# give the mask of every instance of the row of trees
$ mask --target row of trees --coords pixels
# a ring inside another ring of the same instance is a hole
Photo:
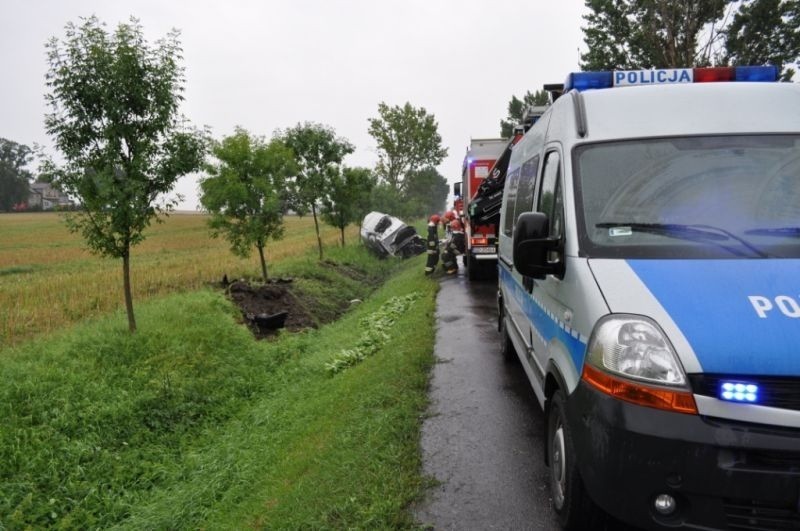
[[[224,236],[230,241],[232,251],[239,256],[248,257],[253,246],[258,250],[264,280],[268,277],[264,249],[268,240],[283,238],[283,216],[289,209],[301,214],[311,213],[314,219],[320,260],[324,253],[319,228],[319,218],[340,230],[341,244],[345,244],[345,228],[363,217],[369,209],[369,200],[376,180],[369,169],[344,167],[341,160],[354,149],[348,141],[337,137],[331,128],[319,124],[305,123],[280,133],[268,141],[239,127],[234,134],[212,144],[211,152],[216,160],[205,165],[207,177],[201,180],[201,204],[211,215],[209,224],[215,236]]]
[[[781,69],[784,82],[792,79],[800,53],[800,0],[584,0],[590,12],[585,15],[584,39],[587,51],[581,55],[581,70],[601,70],[667,68],[738,65],[776,65]],[[544,91],[526,92],[522,99],[513,96],[509,102],[507,119],[501,121],[501,136],[509,137],[515,124],[521,121],[524,110],[530,105],[547,104],[548,98]]]
[[[180,176],[203,170],[201,204],[211,215],[208,223],[213,234],[227,238],[234,253],[247,257],[254,247],[258,252],[265,281],[268,273],[264,250],[268,240],[283,237],[283,216],[290,211],[313,216],[320,260],[323,256],[320,220],[339,228],[343,245],[345,227],[361,219],[372,208],[403,216],[420,216],[443,207],[447,194],[446,180],[433,169],[446,156],[434,117],[420,107],[379,105],[378,117],[369,120],[369,131],[377,143],[379,160],[375,169],[345,167],[343,160],[355,147],[328,126],[306,122],[277,133],[269,140],[240,128],[231,135],[214,142],[207,131],[192,129],[178,113],[185,80],[177,31],[151,44],[144,39],[142,27],[135,18],[110,32],[95,16],[66,26],[65,39],[52,38],[47,45],[47,100],[51,111],[45,116],[45,126],[65,162],[43,161],[43,174],[64,192],[80,200],[83,211],[67,216],[68,228],[83,235],[90,249],[101,255],[122,259],[124,294],[130,332],[136,331],[130,283],[131,248],[143,240],[146,227],[176,205],[165,199]]]

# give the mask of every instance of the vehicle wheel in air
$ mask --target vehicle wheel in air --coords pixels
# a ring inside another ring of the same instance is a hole
[[[513,344],[507,330],[507,319],[505,315],[505,309],[503,309],[503,314],[500,318],[501,350],[501,353],[505,361],[510,363],[519,360]]]
[[[583,530],[596,529],[602,525],[602,513],[587,494],[577,467],[572,434],[566,421],[564,392],[559,389],[552,397],[549,409],[547,439],[550,484],[553,506],[563,530]]]

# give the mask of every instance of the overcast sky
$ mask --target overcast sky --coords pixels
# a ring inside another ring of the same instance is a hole
[[[209,125],[217,138],[230,134],[237,125],[264,136],[306,120],[327,124],[357,147],[345,163],[373,167],[377,159],[374,140],[367,134],[368,118],[377,116],[378,103],[421,106],[436,116],[443,141],[450,154],[438,168],[450,183],[459,181],[462,160],[470,138],[497,137],[511,96],[541,88],[544,83],[562,82],[578,65],[582,45],[583,0],[379,0],[205,1],[131,0],[0,0],[0,136],[20,143],[50,145],[43,126],[46,60],[44,45],[51,36],[63,37],[65,23],[95,14],[111,28],[133,16],[139,18],[150,41],[163,36],[172,28],[180,29],[187,80],[183,112],[195,126]],[[197,204],[196,176],[180,180],[177,190],[186,197],[180,208],[195,209]]]

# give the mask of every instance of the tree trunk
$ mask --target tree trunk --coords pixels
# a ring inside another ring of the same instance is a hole
[[[132,333],[136,332],[136,325],[132,300],[130,277],[130,259],[129,255],[130,251],[128,247],[128,249],[123,257],[123,280],[125,304],[128,318],[129,332]]]
[[[323,256],[323,251],[321,238],[320,233],[315,204],[310,205],[312,209],[312,213],[315,225],[315,229],[318,242],[319,256],[319,260],[322,260]]]
[[[342,247],[345,247],[345,228],[343,225],[341,228],[340,226],[341,236],[341,243]]]
[[[264,244],[262,243],[257,243],[257,247],[259,254],[262,272],[262,278],[265,283],[268,279],[267,267],[264,255],[264,250],[263,252]]]

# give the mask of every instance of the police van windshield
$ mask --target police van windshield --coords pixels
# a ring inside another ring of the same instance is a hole
[[[595,257],[644,258],[743,258],[800,257],[800,135],[737,135],[624,141],[578,146],[573,154],[579,236],[582,255]]]

